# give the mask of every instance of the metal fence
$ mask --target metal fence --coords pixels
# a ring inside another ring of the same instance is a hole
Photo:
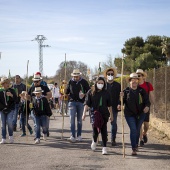
[[[154,88],[155,104],[157,107],[157,112],[154,108],[154,106],[151,107],[151,115],[152,113],[155,117],[160,118],[165,120],[170,121],[170,66],[166,66],[168,67],[162,67],[158,69],[154,69],[149,71],[147,71],[147,76],[148,74],[146,81],[151,82]]]

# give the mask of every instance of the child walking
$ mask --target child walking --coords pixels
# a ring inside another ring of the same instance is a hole
[[[30,110],[29,106],[30,102],[31,101],[27,100],[26,99],[27,92],[26,91],[22,91],[20,95],[21,99],[20,98],[19,109],[19,117],[21,122],[22,130],[23,133],[20,135],[21,137],[26,136],[26,131],[25,127],[26,125],[31,135],[33,133],[32,129],[28,122],[29,115],[31,111]]]
[[[33,108],[35,116],[36,123],[37,127],[36,132],[36,137],[35,144],[41,143],[40,142],[40,126],[42,126],[43,134],[43,139],[46,140],[47,135],[47,131],[48,127],[47,122],[48,116],[50,117],[52,114],[52,112],[49,105],[48,101],[46,97],[42,95],[43,89],[42,91],[41,87],[35,87],[35,91],[32,93],[35,93],[35,97],[36,96],[34,101],[33,102]]]

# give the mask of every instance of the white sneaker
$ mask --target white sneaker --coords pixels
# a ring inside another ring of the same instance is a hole
[[[103,155],[107,155],[107,148],[105,147],[103,147],[102,152]]]
[[[35,144],[39,144],[40,143],[40,139],[38,137],[37,139],[36,137]]]
[[[14,141],[13,136],[9,136],[9,143],[14,143]]]
[[[96,142],[93,141],[91,145],[91,148],[94,152],[96,149]]]
[[[1,144],[5,144],[6,143],[6,139],[2,139],[0,143]]]
[[[46,140],[47,138],[47,134],[43,134],[43,140],[47,141]]]
[[[71,142],[74,142],[72,143],[76,142],[76,140],[72,135],[68,140]]]
[[[79,136],[75,139],[80,142],[82,141],[82,137],[80,136]]]

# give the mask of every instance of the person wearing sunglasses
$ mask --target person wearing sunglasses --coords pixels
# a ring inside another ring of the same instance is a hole
[[[149,96],[149,99],[152,104],[156,103],[155,102],[154,95],[153,91],[154,91],[152,84],[149,82],[144,81],[146,80],[147,74],[141,69],[137,69],[136,73],[138,74],[139,80],[139,86],[143,88],[144,90],[145,88],[145,90]],[[148,114],[147,112],[143,125],[143,129],[141,126],[140,139],[140,146],[143,146],[145,142],[146,144],[148,140],[148,138],[147,133],[149,129],[150,112],[151,111],[148,111]],[[155,110],[157,110],[156,107]],[[155,105],[154,106],[155,108]]]
[[[112,122],[111,123],[111,142],[112,146],[115,146],[116,144],[117,125],[117,117],[118,113],[117,106],[119,101],[119,97],[121,89],[120,83],[119,83],[113,80],[116,78],[117,74],[117,70],[114,68],[109,68],[104,71],[104,77],[105,77],[107,81],[106,88],[109,93],[110,93],[112,104],[112,108],[113,118],[114,118]]]

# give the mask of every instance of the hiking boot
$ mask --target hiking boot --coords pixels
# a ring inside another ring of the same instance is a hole
[[[82,137],[80,136],[79,136],[75,139],[80,142],[82,141]]]
[[[13,136],[9,136],[9,143],[14,143],[14,141]]]
[[[22,137],[26,136],[26,133],[24,133],[19,136]]]
[[[36,137],[35,144],[39,144],[40,143],[40,139],[38,137],[37,139]]]
[[[113,146],[116,146],[116,142],[114,138],[111,142],[112,147]]]
[[[144,146],[144,141],[142,140],[141,139],[140,144],[141,147]]]
[[[102,155],[107,155],[107,148],[105,147],[103,147],[102,151]]]
[[[77,142],[76,141],[76,140],[72,135],[68,140],[73,143]]]
[[[2,139],[0,143],[1,144],[5,144],[6,143],[6,139]]]
[[[143,139],[144,143],[147,143],[148,139],[147,134],[145,135],[143,135]]]
[[[91,148],[94,152],[96,149],[96,142],[93,141],[91,145]]]

